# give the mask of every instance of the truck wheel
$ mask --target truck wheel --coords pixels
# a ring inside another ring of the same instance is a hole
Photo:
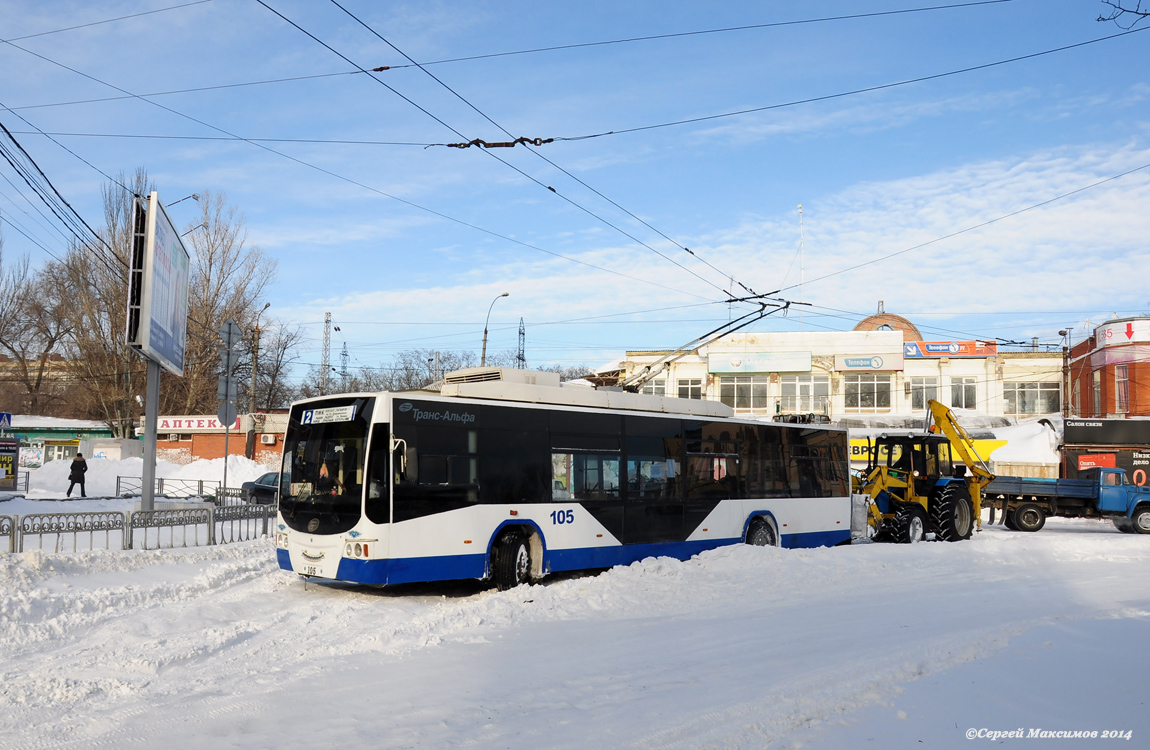
[[[1117,516],[1112,519],[1112,521],[1117,530],[1123,533],[1131,534],[1136,533],[1134,528],[1132,519],[1124,516]]]
[[[936,539],[950,542],[969,539],[973,530],[973,504],[956,483],[950,483],[941,489],[931,503],[931,520],[936,532]]]
[[[518,532],[510,531],[500,537],[493,550],[491,567],[493,579],[499,591],[508,590],[528,581],[531,565],[528,541]]]
[[[752,521],[747,533],[746,541],[748,545],[759,546],[776,546],[775,534],[772,525],[767,521],[761,518],[757,518]]]
[[[926,515],[921,506],[916,503],[904,506],[897,511],[894,520],[894,540],[899,543],[916,543],[921,541],[925,538],[926,528]]]
[[[1018,529],[1014,522],[1013,515],[1013,511],[1003,511],[1003,526],[1008,529],[1012,530],[1017,531]]]
[[[1132,517],[1131,522],[1134,532],[1142,534],[1150,534],[1150,505],[1143,505],[1136,508]]]
[[[1038,505],[1031,503],[1027,503],[1018,507],[1012,515],[1013,522],[1017,530],[1027,532],[1035,532],[1043,528],[1046,518],[1044,511]]]

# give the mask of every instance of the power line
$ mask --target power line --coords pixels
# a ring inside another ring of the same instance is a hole
[[[536,150],[527,146],[529,151],[545,162],[577,182],[662,237],[726,278],[734,278],[714,266],[683,245],[573,174]],[[329,0],[337,7],[367,30],[394,50],[485,119],[503,132],[510,138],[516,138],[513,134],[448,85],[347,9],[336,0]],[[565,200],[628,237],[635,238],[601,217],[559,193],[552,188],[536,181]],[[721,288],[678,263],[649,245],[640,243],[659,256],[694,275],[706,283],[723,291]],[[736,281],[748,294],[755,294],[754,290],[740,282]],[[508,162],[496,156],[499,161],[511,166]]]
[[[580,260],[522,241],[391,194],[358,181],[238,135],[162,104],[132,93],[122,88],[47,57],[10,42],[5,42],[14,48],[100,84],[121,92],[182,118],[237,139],[242,140],[263,150],[339,180],[456,224],[472,229],[502,240],[596,270],[677,293],[704,299],[702,295],[679,289]]]
[[[580,204],[516,166],[485,149],[485,153],[532,182],[556,195],[574,207],[584,212],[687,272],[721,292],[726,293],[723,289],[660,252],[641,240]],[[281,19],[352,66],[360,67],[348,57],[262,0],[255,1]],[[433,113],[375,75],[370,75],[371,79],[461,138],[467,139],[461,132]],[[399,50],[393,45],[333,0],[334,4],[394,49]]]
[[[146,139],[235,142],[286,143],[333,145],[405,146],[415,146],[424,148],[437,144],[414,142],[402,142],[344,139],[308,139],[244,137],[234,136],[201,136],[179,135],[64,132],[45,131],[41,130],[27,131],[12,130],[13,134],[30,134],[50,136],[131,139]],[[20,107],[14,108],[0,107],[0,111],[10,111],[14,113]]]
[[[1022,208],[913,246],[829,273],[814,279],[810,283],[820,281],[920,249],[988,226],[1004,220],[1042,207],[1149,168],[1150,164],[1145,164],[1084,186],[1061,194],[1046,200]],[[776,291],[781,292],[796,288],[796,283]]]
[[[553,137],[552,141],[577,141],[616,135],[645,131],[739,116],[747,114],[791,107],[800,105],[831,100],[919,83],[991,68],[1086,46],[1146,31],[1150,26],[1086,41],[993,62],[920,77],[855,89],[848,91],[723,113],[683,119],[656,124],[607,131],[586,135],[566,137]]]
[[[564,50],[685,37],[715,34],[758,29],[771,28],[880,17],[1006,3],[1014,0],[982,0],[984,1],[876,12],[746,25],[712,29],[642,36],[610,40],[560,45],[505,52],[483,54],[439,60],[410,65],[392,65],[389,69],[400,69],[419,65],[426,66]]]
[[[205,3],[212,0],[194,0],[194,1],[178,5],[102,20],[59,29],[16,37],[0,41],[17,41],[65,32],[140,17],[188,7]]]

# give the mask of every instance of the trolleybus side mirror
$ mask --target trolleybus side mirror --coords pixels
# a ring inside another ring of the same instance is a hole
[[[398,438],[393,434],[391,437],[391,448],[392,452],[397,454],[399,464],[398,471],[398,479],[401,481],[405,480],[407,475],[406,468],[407,470],[406,444],[405,440]]]

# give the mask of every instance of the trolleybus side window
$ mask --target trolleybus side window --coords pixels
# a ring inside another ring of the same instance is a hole
[[[557,501],[600,500],[618,500],[620,496],[620,458],[617,454],[566,453],[552,452],[552,489],[551,500]]]

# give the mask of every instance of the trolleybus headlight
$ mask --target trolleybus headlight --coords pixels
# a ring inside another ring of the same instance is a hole
[[[362,556],[363,551],[362,546],[359,542],[354,545],[354,553],[356,557]]]
[[[349,543],[345,545],[345,557],[351,557],[353,554],[352,547],[353,546]]]

